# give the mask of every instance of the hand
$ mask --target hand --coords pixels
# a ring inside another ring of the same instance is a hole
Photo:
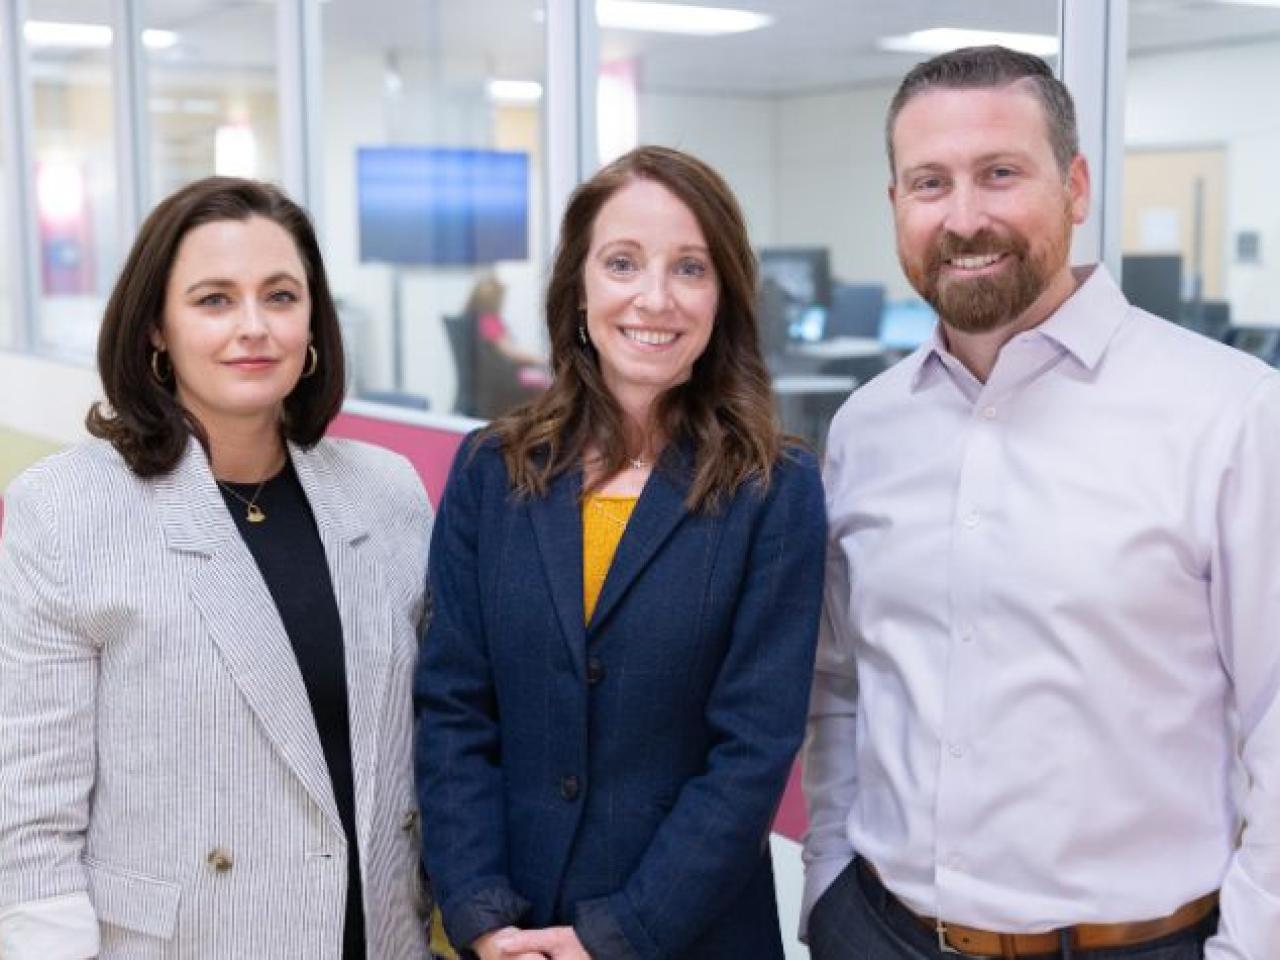
[[[511,955],[523,958],[527,955],[548,957],[552,960],[591,960],[589,953],[585,950],[572,927],[568,926],[562,926],[535,930],[521,930],[511,934],[503,933],[503,941],[505,949],[514,952],[505,956]]]
[[[510,926],[489,932],[479,937],[471,944],[471,948],[481,960],[545,960],[545,955],[537,951],[508,950],[509,938],[522,933],[518,928]]]

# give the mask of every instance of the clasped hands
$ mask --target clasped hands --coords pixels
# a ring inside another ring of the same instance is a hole
[[[472,949],[481,960],[568,960],[591,960],[590,954],[585,950],[572,927],[560,926],[540,929],[525,930],[514,927],[507,927],[482,935],[472,944]]]

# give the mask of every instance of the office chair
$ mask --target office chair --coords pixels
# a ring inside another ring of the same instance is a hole
[[[443,322],[455,363],[456,377],[456,389],[453,409],[456,413],[466,416],[476,416],[476,338],[473,318],[467,314],[443,316]]]

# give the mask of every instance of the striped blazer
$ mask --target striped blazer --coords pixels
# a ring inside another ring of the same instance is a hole
[[[92,955],[95,946],[104,960],[336,960],[341,954],[347,871],[346,844],[313,715],[293,649],[264,581],[223,503],[201,448],[193,441],[173,473],[150,481],[137,478],[109,444],[90,440],[29,469],[9,490],[0,571],[0,959],[51,960]],[[356,817],[370,960],[426,957],[423,919],[428,907],[418,872],[419,827],[411,773],[411,679],[424,612],[424,571],[432,512],[413,467],[391,452],[346,441],[323,441],[309,452],[291,446],[290,455],[314,514],[331,572],[346,644]]]

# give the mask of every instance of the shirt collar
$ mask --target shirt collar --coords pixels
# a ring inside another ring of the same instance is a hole
[[[1038,328],[1039,332],[1060,345],[1075,357],[1078,362],[1091,371],[1095,369],[1127,312],[1128,302],[1104,265],[1098,264],[1073,269],[1078,286],[1075,292],[1047,319]]]
[[[1126,313],[1128,302],[1103,263],[1072,268],[1078,287],[1059,308],[1034,330],[1061,346],[1090,371],[1096,368]],[[913,392],[923,386],[932,375],[943,370],[946,358],[950,356],[939,322],[927,341],[906,361],[915,364],[910,383]]]

